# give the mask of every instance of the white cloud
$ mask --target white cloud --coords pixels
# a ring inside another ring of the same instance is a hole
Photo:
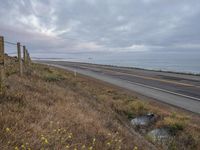
[[[84,50],[89,51],[87,50],[92,51],[98,51],[104,48],[102,46],[97,44],[94,42],[81,42],[77,44],[77,46],[76,44],[74,48],[77,50],[81,50],[79,49]]]
[[[13,34],[17,33],[16,38],[26,41],[33,41],[28,43],[32,51],[40,51],[38,50],[52,51],[56,49],[58,51],[83,50],[98,51],[134,51],[163,50],[169,50],[168,48],[174,49],[183,47],[188,48],[192,47],[198,49],[200,31],[199,29],[200,23],[199,19],[200,15],[200,4],[198,0],[173,0],[173,2],[168,0],[131,0],[121,1],[111,0],[107,1],[99,0],[64,0],[47,0],[43,1],[37,0],[31,0],[9,1],[0,0],[0,32],[5,34],[12,42]]]
[[[191,50],[189,49],[199,49],[200,51],[200,44],[196,43],[194,44],[190,43],[187,43],[183,44],[178,44],[174,45],[175,48],[179,48]]]

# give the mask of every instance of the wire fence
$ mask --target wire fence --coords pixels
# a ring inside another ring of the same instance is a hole
[[[26,47],[26,46],[21,45],[21,43],[19,42],[15,43],[10,41],[4,40],[4,37],[2,36],[0,36],[0,95],[2,95],[5,91],[5,82],[6,78],[5,74],[5,70],[7,66],[5,65],[6,63],[6,58],[5,60],[6,53],[9,57],[9,55],[13,55],[12,56],[17,54],[17,62],[16,62],[19,69],[19,75],[22,76],[26,68],[27,69],[29,65],[30,67],[31,60],[29,52]],[[12,47],[12,51],[5,53],[5,47]],[[22,56],[23,53],[23,58]]]

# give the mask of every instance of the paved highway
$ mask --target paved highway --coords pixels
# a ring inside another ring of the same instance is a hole
[[[183,74],[170,73],[154,71],[121,67],[115,67],[102,65],[98,65],[82,63],[77,63],[58,61],[43,61],[42,63],[50,64],[51,65],[72,71],[101,80],[123,88],[130,90],[155,99],[159,101],[167,103],[196,113],[200,114],[200,76],[187,75]]]

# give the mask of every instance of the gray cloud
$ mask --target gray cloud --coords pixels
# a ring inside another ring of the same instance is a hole
[[[200,46],[200,32],[199,28],[200,24],[200,4],[198,0],[139,0],[125,0],[123,1],[109,0],[47,0],[43,1],[37,0],[0,0],[0,32],[7,40],[16,41],[21,41],[27,45],[28,45],[32,52],[46,52],[57,51],[61,52],[80,51],[126,51],[167,50],[172,51],[184,49],[193,50],[199,50]]]

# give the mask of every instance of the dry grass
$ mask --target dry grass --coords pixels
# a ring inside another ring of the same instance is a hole
[[[91,149],[132,149],[136,148],[143,149],[150,149],[151,145],[136,133],[131,134],[127,127],[122,123],[120,117],[116,112],[112,110],[111,103],[109,100],[113,96],[98,97],[96,87],[93,87],[86,79],[80,78],[74,78],[72,74],[70,73],[39,65],[33,65],[32,70],[21,78],[15,73],[8,73],[7,88],[5,95],[1,96],[0,103],[0,149],[4,150],[15,149],[35,149],[33,150],[42,149]],[[11,72],[11,68],[7,71]],[[102,94],[106,94],[102,90]]]
[[[172,113],[171,115],[164,117],[165,118],[157,123],[158,127],[160,126],[163,127],[169,128],[171,132],[173,135],[177,133],[178,131],[182,131],[186,126],[188,126],[189,121],[189,117],[176,114],[177,113]]]
[[[22,79],[17,74],[16,63],[14,59],[9,59],[9,68],[6,72],[8,77],[7,82],[7,90],[5,95],[1,96],[0,103],[0,149],[4,150],[17,149],[31,150],[44,149],[54,150],[71,149],[75,150],[78,149],[97,149],[101,150],[112,149],[155,149],[155,147],[151,144],[131,127],[128,119],[149,112],[156,112],[161,117],[160,126],[170,126],[179,125],[179,121],[175,123],[177,117],[183,119],[177,115],[173,115],[165,114],[160,110],[138,99],[137,97],[129,95],[124,92],[118,90],[104,85],[84,77],[75,77],[70,73],[62,70],[35,64],[27,71]],[[184,140],[186,144],[189,141],[193,146],[189,149],[196,148],[199,144],[199,129],[197,126],[198,132],[192,132],[195,128],[189,128],[189,123],[183,125],[181,133],[176,135],[177,141]],[[175,147],[187,147],[179,142],[172,145]],[[191,134],[192,140],[188,141],[190,136]]]

